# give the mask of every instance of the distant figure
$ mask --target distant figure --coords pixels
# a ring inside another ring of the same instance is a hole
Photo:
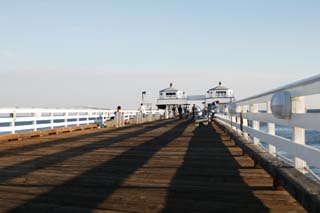
[[[139,108],[140,113],[141,112],[144,117],[146,113],[146,108],[142,102]]]
[[[183,117],[182,109],[181,105],[179,105],[178,110],[179,115],[179,119],[182,119]]]
[[[206,104],[203,109],[203,115],[204,117],[208,117],[209,115],[208,111],[208,107]]]
[[[193,104],[192,111],[193,120],[195,120],[196,107],[195,104]]]
[[[212,122],[214,117],[216,106],[215,102],[213,102],[209,104],[208,107],[208,121],[211,122]]]
[[[174,105],[172,108],[173,116],[173,118],[176,118],[176,109]]]
[[[118,106],[117,108],[117,112],[120,112],[121,110],[121,106]]]
[[[188,112],[187,107],[184,107],[183,109],[183,113],[186,119],[187,117],[188,119]]]
[[[122,124],[121,117],[121,106],[119,106],[118,105],[117,110],[115,114],[115,123],[116,121],[115,127],[121,127],[122,126],[121,122]]]

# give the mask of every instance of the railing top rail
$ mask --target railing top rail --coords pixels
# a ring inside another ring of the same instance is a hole
[[[86,109],[80,108],[0,108],[0,113],[5,114],[14,113],[113,113],[117,110],[97,109],[93,109],[95,108],[89,109],[91,108]],[[121,112],[128,113],[136,113],[140,110],[121,110]],[[146,112],[159,112],[162,110],[146,110]]]
[[[297,90],[291,95],[296,96],[298,96],[318,94],[320,90],[315,90],[313,86],[312,89],[305,88],[303,89],[303,87],[317,83],[316,87],[320,89],[320,74],[315,76],[314,76],[301,80],[280,87],[263,93],[246,98],[237,101],[234,103],[245,103],[254,100],[258,100],[264,98],[269,98],[272,94],[283,91],[294,90],[300,88],[302,88],[301,90]]]

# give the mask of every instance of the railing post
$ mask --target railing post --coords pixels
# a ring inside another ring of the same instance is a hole
[[[68,127],[68,112],[65,112],[64,115],[65,119],[64,117],[64,126],[67,127]]]
[[[37,131],[37,118],[38,114],[39,113],[36,112],[32,113],[33,121],[32,119],[33,131]]]
[[[242,132],[243,121],[242,116],[242,106],[238,106],[237,108],[236,106],[236,113],[235,118],[236,122],[240,127],[238,128],[236,127],[237,132],[240,133]],[[239,114],[239,118],[238,116]]]
[[[247,118],[243,118],[243,127],[249,127],[248,126],[248,119]],[[243,106],[242,109],[242,115],[243,117],[243,113],[247,113],[248,111],[248,106]],[[248,132],[247,134],[244,130],[243,133],[243,134],[247,139],[248,136]],[[246,128],[242,128],[244,129]]]
[[[90,121],[89,118],[89,112],[86,112],[86,123],[88,126]]]
[[[250,110],[253,113],[258,113],[259,111],[259,109],[258,104],[252,104]],[[253,124],[253,129],[258,130],[260,129],[260,125],[259,121],[255,121],[254,119]],[[254,137],[253,141],[256,145],[260,143],[260,140],[258,138]]]
[[[52,112],[50,112],[50,123],[51,129],[54,129],[54,113]]]
[[[77,119],[76,117],[77,126],[80,126],[80,112],[77,112],[76,115]]]
[[[143,114],[144,113],[140,112],[139,119],[140,119],[140,123],[143,123],[144,122],[143,118]]]
[[[293,97],[292,100],[292,113],[294,113],[301,114],[306,113],[306,109],[304,97]],[[293,139],[294,143],[303,144],[305,144],[305,128],[295,127],[293,129]],[[295,168],[299,170],[304,173],[305,171],[306,166],[306,162],[303,160],[297,157],[295,157],[294,160]]]
[[[268,123],[268,134],[273,135],[275,135],[275,124],[273,123]],[[268,150],[270,154],[276,156],[276,147],[270,144],[268,146]],[[267,113],[271,113],[270,114],[272,113],[271,108],[271,103],[269,100],[267,103]]]
[[[136,115],[136,124],[139,124],[139,112],[137,112]]]
[[[10,123],[11,131],[12,134],[16,133],[15,132],[15,125],[16,117],[16,113],[14,110],[11,114],[10,112],[10,116],[12,119]]]

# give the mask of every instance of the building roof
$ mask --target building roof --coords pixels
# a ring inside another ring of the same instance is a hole
[[[161,92],[174,92],[179,91],[171,85],[173,84],[171,83],[170,82],[170,87],[167,88],[160,91]]]
[[[229,89],[221,85],[221,82],[219,82],[219,86],[217,86],[213,88],[208,90],[208,91],[219,90],[227,90]]]

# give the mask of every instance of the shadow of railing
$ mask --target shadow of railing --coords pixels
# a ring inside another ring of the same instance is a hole
[[[143,134],[158,128],[164,125],[171,123],[175,121],[167,121],[167,122],[155,124],[141,129],[111,138],[98,140],[98,141],[75,147],[69,148],[65,150],[55,153],[41,156],[30,160],[24,161],[20,163],[8,166],[0,169],[0,183],[2,183],[13,178],[25,175],[34,171],[46,168],[53,165],[58,164],[69,159],[89,153],[94,151],[100,148],[106,147],[133,137],[136,137]],[[87,135],[83,136],[83,138],[92,136],[92,133]]]
[[[27,202],[11,210],[10,212],[19,212],[28,211],[32,212],[37,211],[37,204],[48,204],[47,209],[42,205],[42,210],[45,211],[53,208],[57,211],[63,212],[64,207],[65,208],[75,207],[73,208],[82,207],[81,212],[90,212],[110,196],[128,177],[145,164],[163,147],[167,145],[182,134],[189,123],[189,121],[180,121],[177,125],[160,135],[139,145],[133,147],[123,153],[116,156],[112,159],[105,162],[65,182],[46,193],[42,194]],[[86,153],[89,150],[85,150]]]
[[[22,144],[21,147],[11,148],[4,150],[0,152],[0,157],[15,156],[21,153],[36,150],[36,149],[47,148],[49,147],[76,141],[81,139],[85,137],[97,137],[103,135],[112,133],[116,133],[120,131],[137,128],[143,128],[144,124],[139,124],[141,125],[136,125],[126,126],[121,128],[109,129],[102,130],[98,132],[89,133],[85,133],[80,135],[75,136],[71,136],[67,134],[65,134],[65,138],[59,139],[45,139],[49,141],[33,144],[28,145]],[[159,121],[152,123],[155,125],[160,125],[164,122],[168,122],[166,121]],[[14,142],[8,141],[10,142],[1,142],[4,143],[16,143]],[[17,143],[21,143],[21,141],[17,141]],[[25,139],[27,141],[31,139]],[[41,136],[39,139],[41,140]]]
[[[182,165],[180,166],[170,184],[165,207],[162,212],[269,212],[268,208],[253,194],[253,190],[258,189],[249,187],[247,183],[242,178],[239,171],[239,164],[231,153],[228,148],[233,147],[233,143],[228,147],[229,142],[224,144],[221,137],[211,125],[206,126],[199,126],[194,131],[194,135],[191,139]],[[265,190],[264,186],[259,190]]]

